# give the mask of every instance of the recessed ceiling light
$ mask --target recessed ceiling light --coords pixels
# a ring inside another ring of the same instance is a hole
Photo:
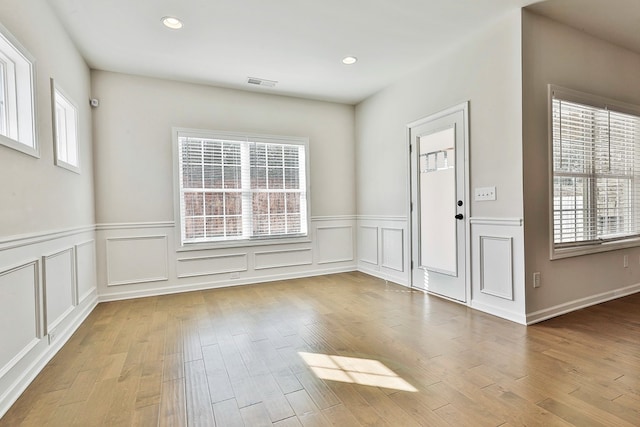
[[[183,24],[181,20],[175,17],[167,16],[166,16],[161,19],[162,24],[168,28],[177,30],[182,28]]]
[[[342,62],[346,65],[350,65],[355,64],[358,60],[356,57],[352,56],[347,56],[343,58]]]

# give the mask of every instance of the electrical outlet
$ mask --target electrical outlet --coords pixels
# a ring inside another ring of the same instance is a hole
[[[56,340],[57,336],[57,331],[53,330],[49,332],[48,335],[49,344],[51,344]]]
[[[491,187],[487,187],[475,188],[474,195],[474,201],[496,201],[496,186]]]
[[[539,272],[534,272],[533,275],[533,287],[535,288],[539,288],[541,285],[541,273]]]
[[[629,265],[628,255],[624,255],[623,260],[623,267],[628,269]]]

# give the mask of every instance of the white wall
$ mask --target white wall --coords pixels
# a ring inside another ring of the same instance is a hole
[[[523,17],[523,151],[524,160],[526,269],[527,287],[527,311],[529,321],[535,321],[588,305],[640,290],[640,248],[636,248],[550,261],[549,244],[549,165],[548,161],[547,84],[553,84],[633,104],[640,105],[640,55],[624,49],[525,10]],[[532,277],[534,272],[541,272],[541,287],[533,290]],[[629,256],[629,268],[623,268],[623,255]]]
[[[347,105],[270,95],[99,71],[92,71],[93,96],[100,98],[100,106],[94,113],[96,173],[96,214],[98,226],[98,280],[101,298],[110,299],[271,280],[355,269],[355,212],[354,107]],[[171,131],[173,126],[191,128],[308,137],[310,156],[310,198],[311,220],[309,240],[302,243],[192,251],[179,251],[175,232],[173,178],[174,161],[172,148]],[[131,254],[137,255],[135,262],[131,261]]]
[[[522,197],[521,75],[520,10],[515,10],[472,36],[468,40],[433,58],[430,65],[410,75],[356,106],[357,207],[359,216],[358,265],[364,271],[384,277],[392,276],[402,283],[409,284],[409,268],[408,157],[407,124],[414,121],[466,101],[470,101],[470,187],[497,186],[497,200],[490,202],[471,202],[472,219],[485,218],[491,221],[472,222],[471,233],[475,243],[483,236],[496,234],[514,239],[513,256],[522,258],[522,228],[519,224],[523,214]],[[480,279],[475,272],[472,283],[472,304],[478,303],[478,308],[522,321],[524,306],[522,263],[513,258],[494,265],[513,266],[512,282],[505,284],[514,288],[514,300],[485,296],[479,288]],[[382,231],[390,221],[403,231],[403,239],[395,239],[403,245],[391,249],[383,247]],[[383,266],[383,255],[385,251],[399,251],[404,262],[403,272],[393,271]],[[472,271],[479,271],[480,256],[472,252]],[[370,246],[374,243],[380,246],[375,252]]]
[[[87,102],[90,96],[90,75],[88,67],[60,25],[45,0],[1,0],[0,5],[0,21],[36,60],[36,107],[37,129],[40,158],[35,158],[0,145],[0,329],[0,417],[4,413],[44,365],[54,354],[96,304],[96,289],[91,112]],[[78,104],[79,112],[80,175],[54,165],[50,78],[54,78],[60,87]]]
[[[3,0],[0,4],[0,21],[29,52],[36,59],[36,99],[37,133],[41,159],[36,159],[0,145],[0,199],[2,203],[2,219],[0,223],[0,236],[31,233],[71,227],[92,225],[94,221],[92,153],[91,138],[91,112],[88,102],[90,87],[90,74],[86,64],[58,22],[45,0]],[[54,165],[53,138],[51,105],[50,78],[54,78],[59,85],[78,105],[79,121],[80,161],[81,175],[77,175]]]

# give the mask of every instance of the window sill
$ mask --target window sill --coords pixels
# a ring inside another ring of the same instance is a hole
[[[629,238],[631,239],[620,240],[587,246],[570,247],[558,249],[552,247],[551,252],[550,260],[554,260],[580,256],[605,252],[629,248],[640,246],[640,238]]]
[[[58,159],[57,158],[55,162],[56,166],[57,166],[61,168],[77,174],[80,174],[80,169],[79,167],[66,162]]]
[[[15,140],[4,135],[0,135],[0,146],[4,146],[9,148],[23,153],[36,158],[40,158],[40,154],[38,149]]]
[[[267,246],[297,244],[307,244],[312,243],[308,236],[301,236],[303,237],[291,238],[280,238],[262,239],[235,241],[208,242],[196,243],[190,243],[184,244],[176,249],[177,253],[184,252],[214,250],[235,248]]]

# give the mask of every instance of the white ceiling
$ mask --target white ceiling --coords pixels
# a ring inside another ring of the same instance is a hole
[[[406,74],[430,61],[441,52],[507,12],[537,1],[532,0],[188,0],[48,0],[91,68],[257,91],[355,104]],[[553,0],[534,6],[534,10],[577,27],[614,38],[618,44],[635,44],[640,53],[640,0]],[[165,29],[159,20],[166,15],[180,17],[184,22],[184,28],[178,31]],[[247,76],[279,81],[275,88],[264,88],[246,84]],[[353,66],[344,66],[340,61],[346,55],[356,55],[360,60]]]

